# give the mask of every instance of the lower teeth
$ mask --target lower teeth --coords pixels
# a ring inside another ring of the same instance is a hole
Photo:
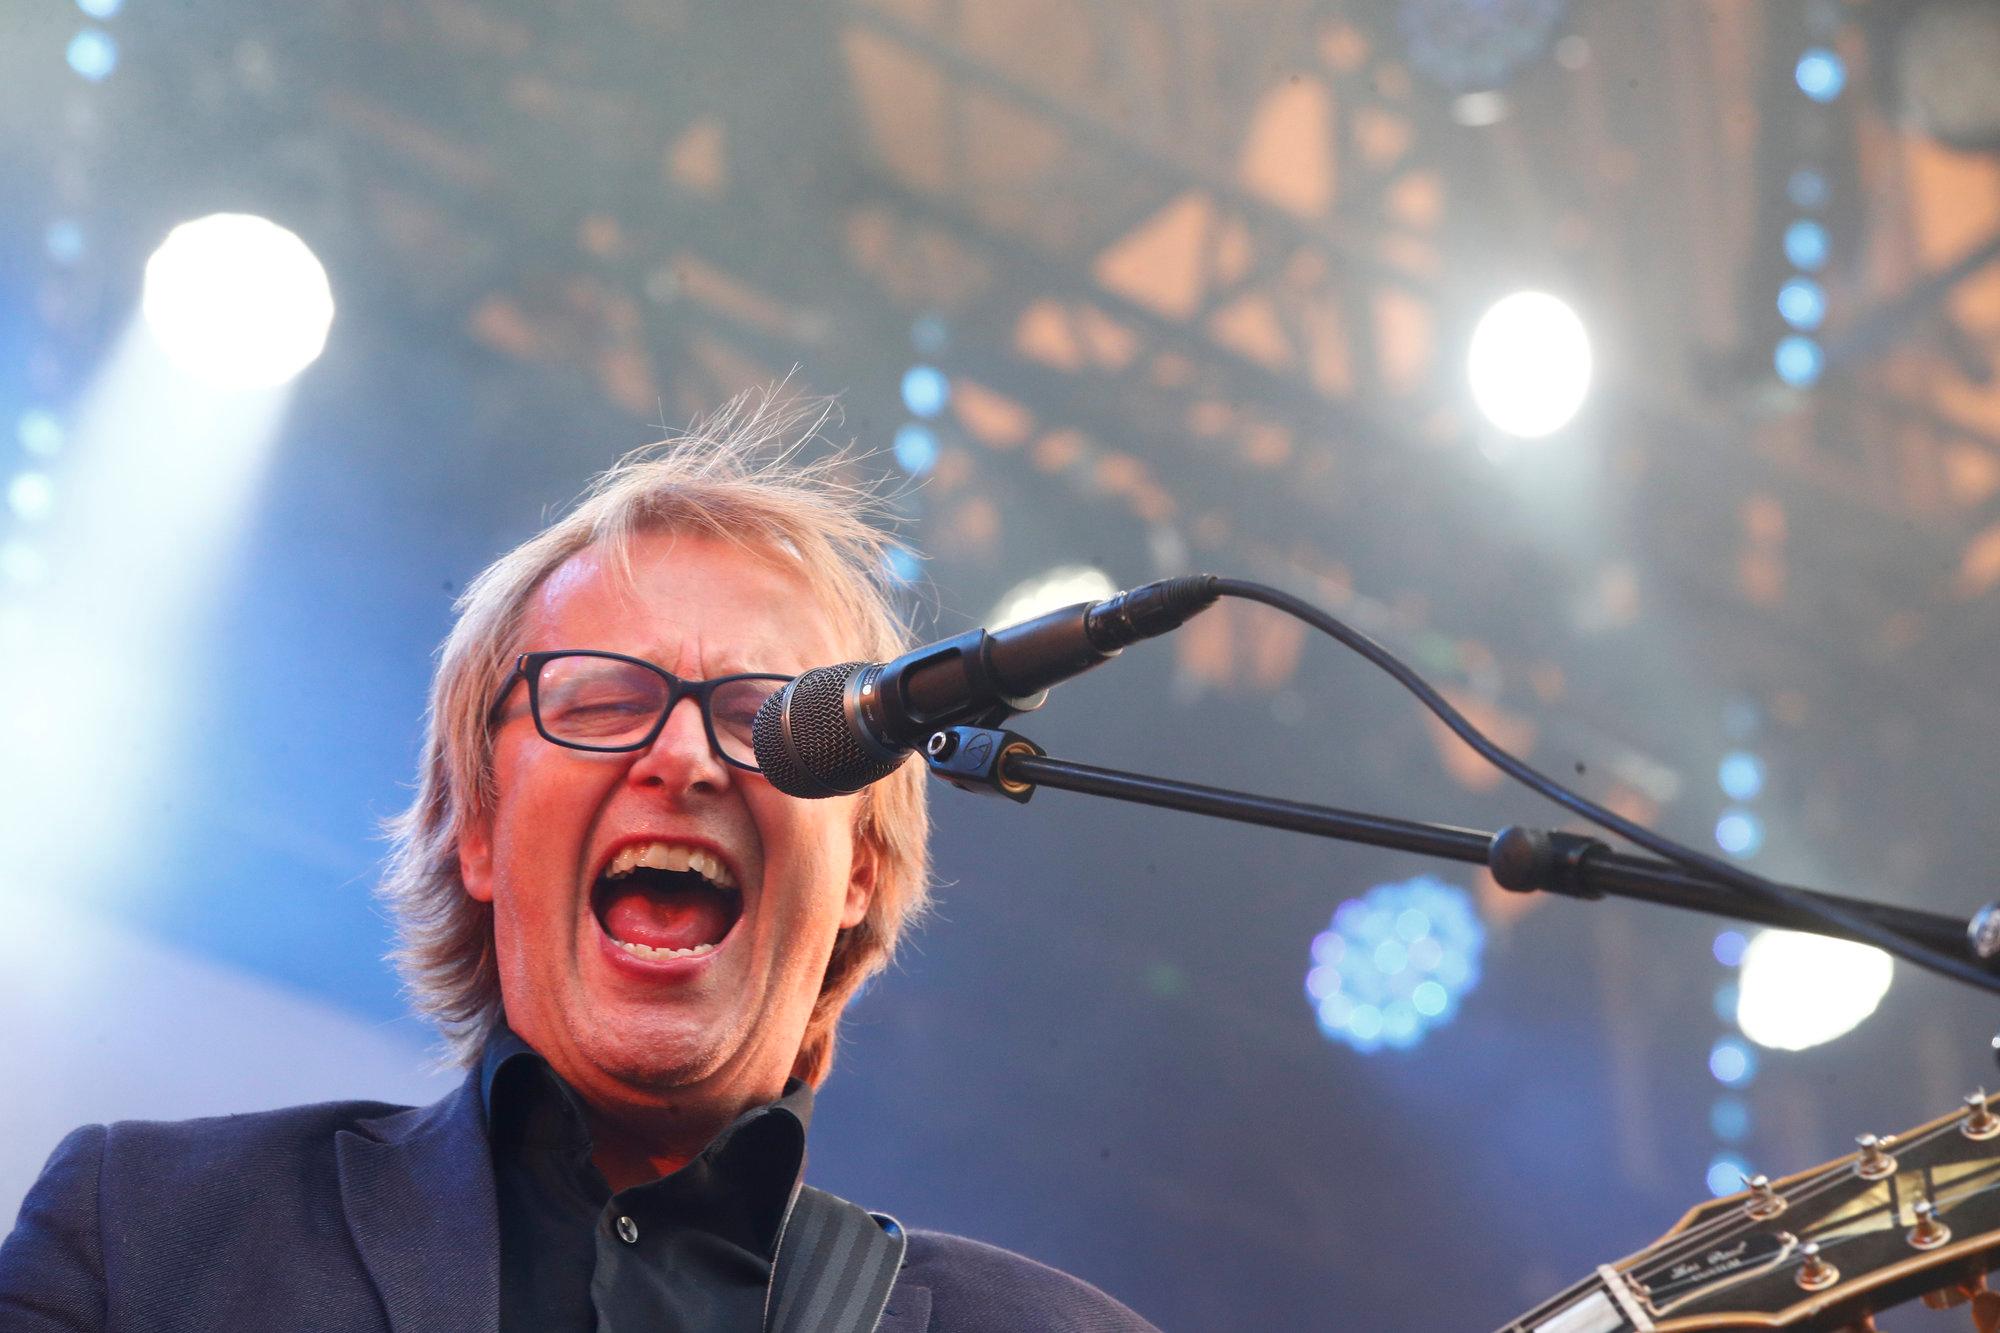
[[[639,957],[653,959],[699,956],[711,952],[715,946],[709,942],[686,948],[657,948],[637,943],[614,939],[612,942],[625,951]]]

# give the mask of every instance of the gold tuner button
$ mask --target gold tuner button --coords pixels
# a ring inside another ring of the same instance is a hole
[[[1934,1204],[1927,1199],[1913,1204],[1912,1211],[1917,1223],[1907,1234],[1907,1240],[1912,1247],[1922,1250],[1934,1249],[1946,1243],[1951,1235],[1949,1228],[1937,1218]]]
[[[1745,1206],[1746,1215],[1758,1219],[1768,1219],[1784,1211],[1785,1201],[1777,1195],[1767,1176],[1759,1174],[1745,1178],[1745,1183],[1751,1195]]]
[[[1839,1271],[1821,1257],[1819,1243],[1808,1242],[1799,1249],[1802,1262],[1795,1276],[1798,1286],[1807,1291],[1817,1291],[1825,1289],[1839,1280]]]
[[[1984,1140],[2000,1134],[2000,1116],[1996,1116],[1990,1108],[1988,1094],[1983,1088],[1964,1098],[1967,1109],[1966,1117],[1960,1128],[1962,1133],[1969,1139]]]
[[[1856,1139],[1861,1151],[1855,1167],[1856,1174],[1863,1179],[1878,1180],[1889,1176],[1896,1171],[1896,1160],[1884,1149],[1893,1143],[1893,1139],[1882,1139],[1872,1134],[1863,1134]]]

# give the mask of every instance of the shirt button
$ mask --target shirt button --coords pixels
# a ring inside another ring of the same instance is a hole
[[[616,1222],[616,1229],[620,1239],[629,1244],[636,1243],[638,1236],[638,1229],[636,1223],[628,1216],[620,1216]]]

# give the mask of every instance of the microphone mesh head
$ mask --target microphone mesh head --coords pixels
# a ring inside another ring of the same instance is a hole
[[[894,771],[906,756],[884,760],[865,748],[845,714],[844,694],[849,679],[870,665],[862,661],[808,670],[763,703],[753,721],[752,745],[761,770],[775,788],[794,797],[823,798],[857,791]]]

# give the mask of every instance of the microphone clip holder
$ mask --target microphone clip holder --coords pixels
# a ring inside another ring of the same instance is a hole
[[[1036,784],[1007,775],[1005,764],[1020,756],[1045,757],[1045,751],[1016,733],[993,727],[961,725],[938,730],[929,737],[923,749],[927,765],[935,776],[955,787],[968,792],[999,795],[1024,805],[1034,794]]]

